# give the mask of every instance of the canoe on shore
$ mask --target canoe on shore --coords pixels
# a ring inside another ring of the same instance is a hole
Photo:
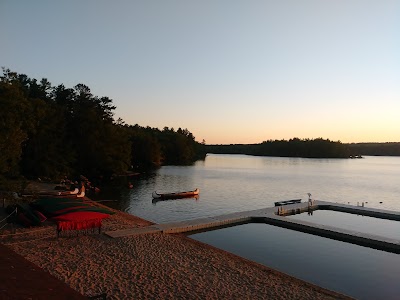
[[[155,190],[152,194],[153,199],[174,199],[191,197],[195,196],[199,194],[199,190],[197,187],[195,190],[191,191],[178,192],[166,193],[157,193]]]
[[[290,200],[275,202],[275,206],[289,205],[290,204],[301,203],[301,199],[293,199],[295,200]]]

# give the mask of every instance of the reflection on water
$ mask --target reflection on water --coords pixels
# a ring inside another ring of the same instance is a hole
[[[208,155],[204,161],[199,161],[192,166],[165,166],[153,174],[142,175],[130,180],[134,184],[133,189],[126,188],[126,184],[112,186],[100,195],[103,199],[119,199],[115,207],[156,223],[162,223],[199,218],[274,206],[277,201],[302,198],[304,203],[308,198],[307,193],[312,193],[314,199],[357,205],[357,202],[368,202],[367,207],[400,211],[400,186],[398,182],[400,175],[400,157],[367,157],[363,159],[317,159],[262,157],[257,157],[242,155]],[[397,299],[399,294],[400,262],[399,255],[363,247],[308,234],[263,224],[248,224],[197,234],[190,237],[266,265],[318,285],[361,299]],[[194,198],[152,202],[152,191],[169,192],[180,190],[192,190],[196,188],[200,189],[199,199]],[[348,225],[354,230],[381,228],[384,232],[393,231],[378,221],[369,225],[356,221],[367,217],[350,216],[357,220]],[[302,215],[310,222],[312,217],[315,222],[331,220],[323,215],[324,211],[316,211],[312,216]],[[344,213],[332,218],[333,226],[346,223]]]
[[[286,217],[288,218],[336,227],[354,231],[387,237],[393,239],[400,240],[400,221],[396,221],[365,216],[329,210],[315,210],[312,214],[304,213],[288,216]]]
[[[381,251],[313,235],[264,224],[247,224],[191,235],[193,239],[203,242],[281,271],[288,274],[329,289],[360,299],[398,299],[400,291],[398,280],[400,276],[400,255]]]
[[[200,198],[198,197],[200,196],[196,195],[191,197],[173,198],[169,199],[153,198],[152,201],[152,202],[155,206],[158,202],[165,201],[173,201],[184,200],[188,201],[189,200],[194,200],[196,201]]]
[[[101,196],[106,199],[119,199],[118,208],[157,223],[171,222],[249,210],[274,206],[275,201],[300,198],[306,201],[308,191],[316,199],[342,203],[349,203],[355,205],[359,202],[368,202],[368,206],[385,209],[400,211],[400,186],[397,181],[400,176],[400,157],[365,157],[365,159],[319,159],[264,157],[259,157],[243,155],[219,155],[209,154],[204,161],[198,161],[192,166],[167,166],[163,167],[153,174],[140,176],[130,180],[134,185],[133,189],[127,189],[126,185],[109,190],[109,194]],[[151,195],[153,191],[166,192],[181,190],[192,190],[199,187],[200,193],[198,201],[184,201],[180,200],[160,202],[153,206]]]

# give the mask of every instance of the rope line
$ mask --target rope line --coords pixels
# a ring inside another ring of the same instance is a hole
[[[17,212],[17,208],[6,217],[2,220],[1,219],[0,223],[4,221],[13,214]]]

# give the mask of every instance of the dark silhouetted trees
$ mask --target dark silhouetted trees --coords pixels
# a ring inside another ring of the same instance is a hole
[[[3,75],[0,79],[0,177],[9,178],[21,175],[29,178],[44,177],[54,178],[63,175],[72,175],[83,174],[88,177],[123,173],[129,170],[147,170],[159,167],[163,164],[189,164],[197,158],[197,154],[205,146],[196,142],[194,136],[187,129],[175,131],[171,129],[161,131],[153,128],[127,125],[119,118],[116,122],[113,117],[114,106],[110,98],[94,96],[88,86],[80,83],[73,88],[67,88],[63,85],[52,87],[48,79],[43,79],[39,82],[23,74],[19,74],[3,68]]]
[[[223,145],[212,145],[206,146],[207,152],[212,153],[239,154],[244,154],[262,156],[294,157],[315,158],[347,158],[351,155],[348,146],[339,142],[335,142],[328,139],[316,138],[318,139],[304,139],[295,138],[288,140],[273,140],[265,141],[259,144],[249,144],[245,145],[241,144]]]
[[[115,108],[110,98],[93,96],[89,87],[83,84],[79,84],[72,88],[67,88],[63,85],[53,86],[46,78],[38,81],[23,74],[18,74],[4,68],[0,81],[0,179],[16,177],[21,175],[28,178],[47,177],[53,178],[62,176],[83,174],[89,177],[103,175],[120,174],[129,170],[140,171],[150,170],[168,164],[179,165],[190,164],[208,153],[247,154],[251,155],[320,158],[347,158],[352,155],[400,155],[400,143],[381,143],[345,144],[320,138],[312,139],[268,140],[259,144],[205,145],[205,141],[198,143],[192,133],[187,129],[176,129],[165,127],[161,129],[125,124],[122,119],[114,120],[113,112]]]
[[[348,145],[351,152],[356,154],[357,155],[383,156],[400,156],[400,142],[388,142],[386,143],[352,143]]]
[[[19,166],[21,159],[23,143],[27,140],[27,120],[25,120],[25,115],[29,115],[30,111],[30,106],[19,83],[17,74],[12,72],[9,70],[4,70],[3,75],[0,79],[0,174],[7,176],[16,176],[19,172]]]

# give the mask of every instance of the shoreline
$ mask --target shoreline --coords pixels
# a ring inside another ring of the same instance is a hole
[[[0,242],[85,296],[92,296],[106,293],[108,299],[223,299],[351,299],[351,298],[304,281],[268,267],[192,239],[183,234],[168,235],[159,233],[113,239],[101,234],[95,233],[63,236],[57,239],[55,225],[47,224],[42,228],[18,229],[19,235],[10,239],[0,235]],[[102,232],[107,231],[147,226],[154,223],[89,200],[97,206],[104,207],[117,213],[103,220]]]

